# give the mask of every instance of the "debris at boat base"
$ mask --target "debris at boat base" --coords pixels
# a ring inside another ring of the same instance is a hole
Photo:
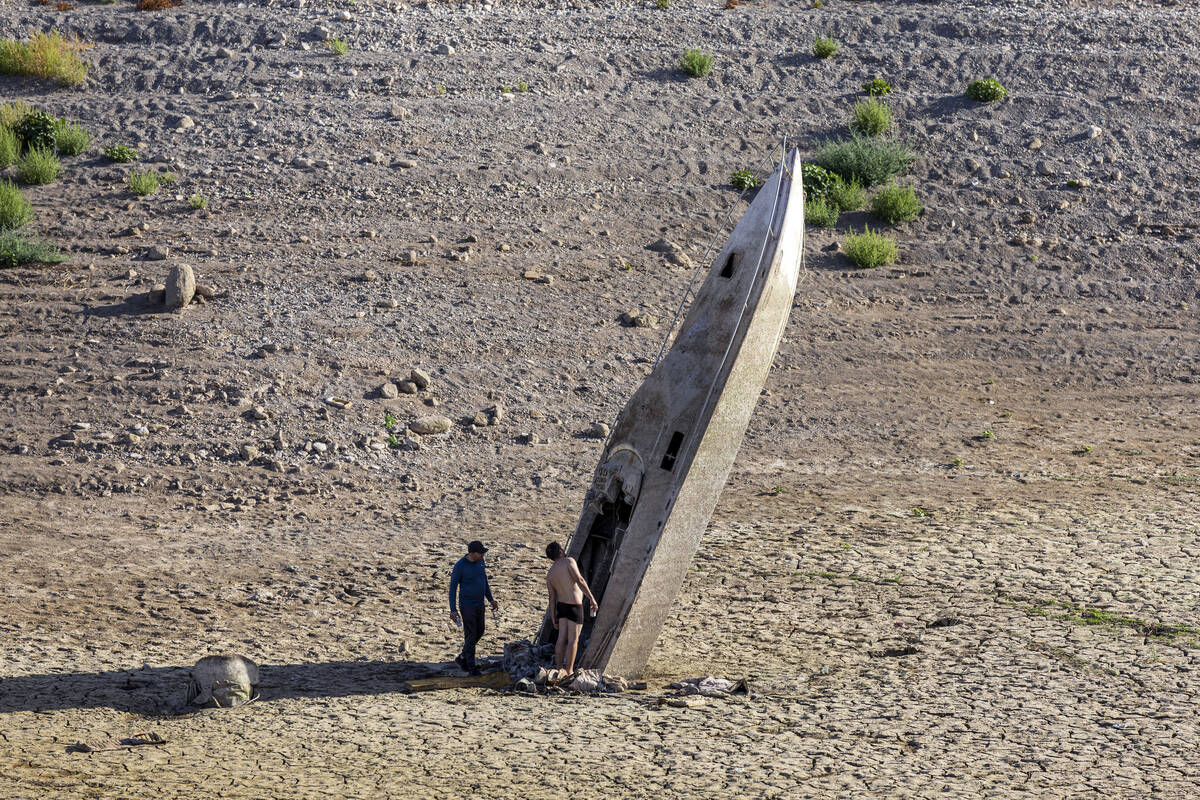
[[[669,684],[667,688],[675,690],[681,696],[698,696],[713,698],[725,698],[735,695],[750,697],[750,688],[746,679],[735,680],[710,675],[706,676],[686,679]]]
[[[141,746],[154,746],[166,744],[166,740],[157,733],[141,731],[124,738],[118,739],[114,737],[98,738],[79,741],[67,748],[68,752],[90,753],[108,751],[128,749]]]
[[[487,688],[500,690],[509,688],[513,682],[511,676],[502,670],[475,675],[451,676],[438,676],[407,681],[403,687],[410,692],[419,692],[441,690],[471,688]]]

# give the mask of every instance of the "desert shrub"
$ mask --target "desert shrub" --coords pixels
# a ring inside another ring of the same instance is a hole
[[[206,197],[198,193],[194,193],[189,197],[188,202],[190,208],[194,210],[201,210],[205,208],[208,201]]]
[[[813,45],[812,52],[814,57],[822,59],[833,57],[839,50],[839,46],[833,38],[828,36],[816,38]]]
[[[49,149],[54,147],[56,134],[60,120],[43,111],[37,110],[29,113],[14,127],[14,131],[21,140],[24,149],[41,148]]]
[[[17,173],[20,180],[27,184],[38,185],[48,184],[57,178],[61,170],[61,163],[52,149],[45,147],[35,147],[27,150],[17,165]]]
[[[138,11],[153,11],[169,9],[181,5],[181,0],[138,0],[136,7]]]
[[[914,190],[911,186],[901,186],[893,182],[879,191],[873,199],[871,210],[876,217],[890,224],[896,224],[914,219],[920,212],[922,208],[918,197]]]
[[[890,238],[873,231],[866,225],[862,234],[848,234],[845,244],[845,252],[852,262],[860,268],[873,268],[894,262],[899,254],[894,241]]]
[[[710,73],[713,65],[713,58],[709,53],[693,48],[686,48],[681,58],[679,66],[682,71],[693,77],[704,77]]]
[[[0,231],[0,267],[15,267],[29,263],[58,263],[66,259],[57,248],[25,237],[15,231]]]
[[[874,78],[862,84],[862,91],[872,97],[877,97],[886,95],[892,92],[892,86],[885,80],[878,78]]]
[[[990,102],[1002,100],[1007,96],[1008,92],[994,77],[972,81],[967,87],[966,94],[973,99],[982,102]]]
[[[804,213],[805,212],[805,224],[817,227],[833,227],[837,222],[839,214],[837,207],[821,196],[810,196],[805,199]]]
[[[867,137],[856,134],[847,140],[827,141],[820,148],[815,158],[817,164],[847,180],[857,179],[864,187],[885,183],[905,171],[915,161],[915,155],[908,144],[892,138]]]
[[[837,177],[827,170],[815,164],[804,162],[801,167],[804,190],[808,197],[825,197]]]
[[[330,39],[327,44],[331,52],[336,56],[343,56],[347,54],[349,49],[348,43],[344,40],[340,39]]]
[[[35,110],[33,107],[23,101],[18,100],[0,105],[0,127],[15,128],[18,123],[27,115]]]
[[[750,170],[743,169],[733,172],[730,177],[730,183],[736,189],[744,191],[759,186],[761,182],[757,176]]]
[[[655,5],[657,9],[661,10],[665,10],[669,8],[669,0],[656,0]]]
[[[857,210],[863,206],[866,201],[866,192],[857,178],[847,180],[838,175],[834,174],[832,183],[826,194],[827,200],[843,212]]]
[[[145,196],[155,193],[159,188],[159,177],[153,170],[145,170],[133,169],[128,176],[127,183],[129,189],[134,195],[141,196]]]
[[[110,161],[118,163],[128,163],[138,160],[139,155],[136,149],[123,145],[117,145],[102,148],[102,152]]]
[[[55,148],[61,154],[72,156],[81,154],[86,150],[91,141],[90,135],[85,128],[75,123],[67,123],[61,120],[55,131]]]
[[[79,56],[78,51],[83,48],[82,44],[65,39],[56,31],[35,34],[26,42],[11,40],[0,40],[0,74],[19,75],[53,80],[63,85],[72,86],[82,83],[86,77],[87,65]]]
[[[20,153],[20,141],[16,134],[8,127],[0,126],[0,169],[10,166],[16,162]]]
[[[32,207],[17,186],[9,180],[0,181],[0,230],[13,230],[25,226],[32,219]]]
[[[869,136],[879,136],[890,130],[894,124],[892,114],[888,105],[873,97],[865,101],[857,102],[853,109],[853,117],[850,123],[850,128],[853,132]]]

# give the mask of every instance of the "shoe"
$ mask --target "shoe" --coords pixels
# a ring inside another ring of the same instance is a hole
[[[465,669],[464,662],[463,658],[461,654],[460,654],[454,658],[454,662],[461,668]]]

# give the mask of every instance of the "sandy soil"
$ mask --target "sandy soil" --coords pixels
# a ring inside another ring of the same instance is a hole
[[[67,265],[0,272],[0,570],[0,797],[13,798],[601,797],[1194,798],[1200,691],[1200,466],[1197,206],[1200,13],[1192,3],[1042,2],[750,2],[727,12],[716,1],[521,3],[199,3],[143,14],[124,1],[63,11],[0,1],[0,36],[51,26],[93,42],[89,83],[71,92],[2,77],[0,90],[86,124],[98,141],[55,184],[30,189],[39,233],[72,253]],[[902,258],[894,268],[858,272],[830,245],[872,219],[862,211],[811,235],[791,325],[728,487],[648,670],[649,690],[604,698],[512,697],[478,690],[402,695],[403,679],[438,669],[456,650],[443,599],[448,571],[470,538],[484,539],[500,603],[484,649],[533,633],[542,600],[540,547],[571,529],[602,443],[588,430],[614,416],[647,371],[691,271],[645,248],[665,235],[697,262],[734,197],[728,174],[769,164],[783,135],[807,152],[842,130],[863,81],[889,79],[902,132],[923,155],[911,174],[928,210],[896,231]],[[209,652],[240,652],[263,664],[263,701],[242,709],[177,716],[188,665]],[[679,708],[658,704],[668,681],[706,673],[751,678],[752,698]],[[180,262],[225,296],[167,314],[147,295]],[[136,144],[146,163],[179,179],[140,201],[123,188],[128,166],[106,163],[99,145]],[[76,739],[157,731],[168,744],[112,753],[68,753]],[[451,419],[450,432],[393,449],[386,436],[431,413]],[[966,81],[995,74],[1013,93],[1003,104],[977,105],[961,96]],[[689,81],[674,68],[683,46],[707,47],[717,60],[711,77]],[[387,400],[380,386],[427,372],[429,388]],[[828,62],[806,54],[821,32],[843,45]],[[623,328],[623,312],[655,315],[658,328]],[[342,58],[322,44],[330,36],[350,43]],[[195,191],[210,199],[199,213],[184,202]]]

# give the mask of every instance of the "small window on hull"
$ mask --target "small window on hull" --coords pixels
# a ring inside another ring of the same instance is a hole
[[[728,279],[732,277],[736,268],[736,267],[741,255],[735,252],[731,252],[726,259],[723,267],[719,275],[723,278]]]
[[[685,435],[681,432],[674,432],[661,462],[661,468],[669,471],[673,469],[681,446]]]

